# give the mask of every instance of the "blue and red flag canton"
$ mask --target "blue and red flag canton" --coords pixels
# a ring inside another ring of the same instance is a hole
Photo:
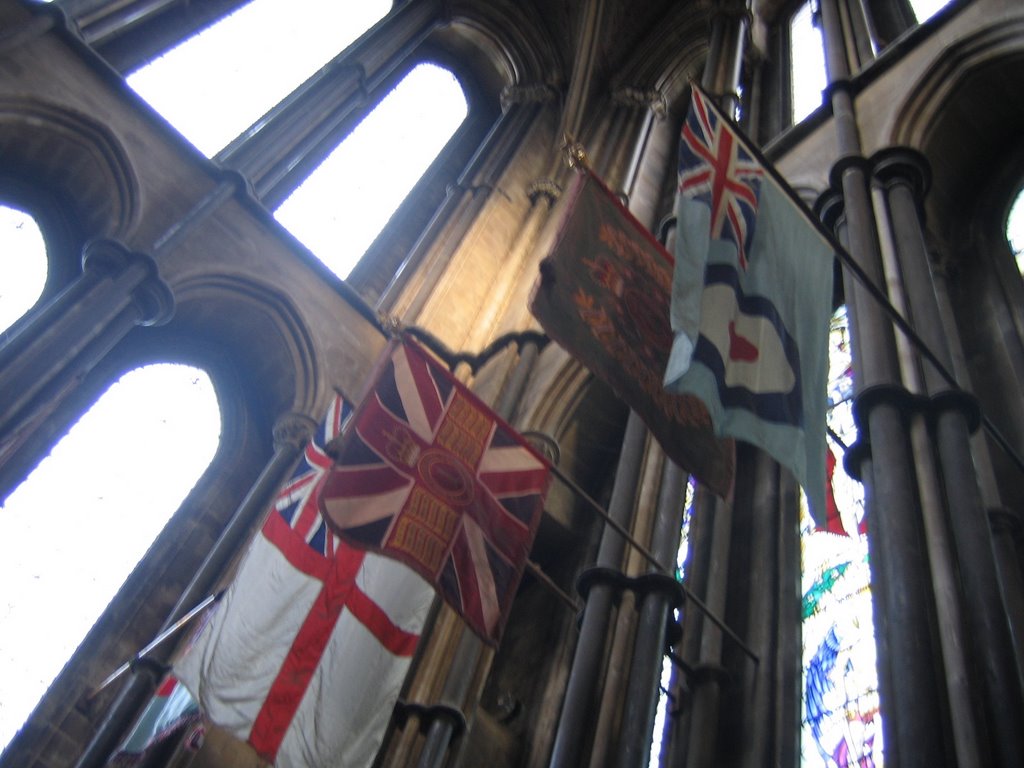
[[[324,482],[319,504],[330,524],[348,543],[398,559],[422,575],[486,642],[498,643],[539,523],[549,479],[549,467],[542,457],[438,363],[412,343],[405,341],[390,346],[372,389],[359,406],[340,448],[337,463]]]
[[[345,424],[352,411],[352,406],[337,394],[330,404],[326,417],[304,450],[303,456],[292,475],[279,492],[274,503],[274,511],[318,554],[331,558],[337,550],[338,538],[326,525],[318,505],[319,490],[325,475],[334,461],[325,451],[325,446],[340,435]]]
[[[740,268],[746,269],[755,227],[763,168],[736,138],[733,133],[713,111],[709,109],[703,98],[695,93],[692,106],[682,130],[679,152],[679,190],[682,195],[703,202],[711,209],[710,238],[730,241],[735,245]]]

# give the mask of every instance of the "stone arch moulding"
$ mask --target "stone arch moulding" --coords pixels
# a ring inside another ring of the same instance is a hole
[[[440,39],[450,36],[460,42],[452,47],[457,49],[474,73],[483,61],[496,72],[502,83],[484,82],[488,86],[518,85],[542,82],[557,86],[565,79],[562,61],[542,22],[530,13],[531,24],[524,24],[523,14],[529,10],[521,3],[513,7],[503,2],[495,2],[482,5],[465,5],[455,1],[451,9],[449,25],[438,30]]]
[[[207,343],[219,346],[238,368],[239,380],[252,389],[259,402],[273,411],[274,416],[290,411],[315,416],[325,396],[325,382],[320,381],[322,369],[312,335],[302,314],[287,296],[267,285],[240,275],[212,274],[187,279],[173,286],[177,305],[175,316],[168,325],[168,330],[176,330],[186,335],[194,334]]]
[[[947,106],[950,99],[969,77],[987,65],[1014,60],[1020,67],[1024,61],[1024,17],[983,29],[942,50],[936,61],[926,70],[917,83],[905,89],[910,95],[899,109],[894,112],[893,124],[887,132],[891,137],[891,145],[923,148],[930,137],[930,133]]]
[[[91,118],[60,106],[36,100],[0,97],[0,155],[7,170],[47,189],[66,202],[82,231],[93,237],[104,236],[126,240],[136,225],[139,215],[139,184],[126,152],[116,137],[101,124]]]

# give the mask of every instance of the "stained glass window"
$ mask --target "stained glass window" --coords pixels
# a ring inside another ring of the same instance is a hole
[[[667,719],[673,708],[678,704],[670,694],[673,676],[678,670],[674,669],[672,660],[667,656],[663,661],[660,685],[661,692],[659,698],[653,731],[653,735],[648,764],[653,767],[660,765],[660,758],[667,726]],[[685,493],[680,545],[676,557],[675,578],[682,582],[684,575],[684,566],[689,552],[689,532],[697,484],[691,476],[688,480]],[[676,609],[675,620],[679,622],[680,612]]]
[[[830,338],[829,409],[829,489],[835,502],[828,530],[816,528],[804,506],[802,518],[804,713],[801,745],[803,766],[834,768],[881,766],[883,749],[872,614],[869,567],[862,487],[845,473],[842,466],[843,450],[857,439],[852,414],[852,376],[850,338],[845,308],[841,308],[832,319]]]

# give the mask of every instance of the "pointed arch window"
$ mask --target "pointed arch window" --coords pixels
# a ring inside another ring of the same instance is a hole
[[[382,101],[295,191],[275,210],[275,217],[341,278],[345,278],[467,116],[468,106],[462,87],[450,71],[434,64],[422,63],[414,67]]]
[[[789,24],[789,35],[791,50],[790,86],[793,124],[797,124],[822,104],[822,94],[826,85],[826,77],[824,51],[822,36],[811,2],[806,2],[791,16]]]
[[[4,691],[0,714],[0,751],[6,745],[212,460],[220,436],[220,412],[211,381],[203,370],[176,364],[153,364],[130,371],[110,387],[0,508],[0,676]]]
[[[47,275],[47,262],[46,245],[41,230],[31,215],[17,208],[0,205],[0,332],[6,330],[37,302],[42,293]]]
[[[128,76],[127,83],[209,158],[213,156],[387,13],[392,0],[361,0],[357,3],[334,0],[253,0]]]

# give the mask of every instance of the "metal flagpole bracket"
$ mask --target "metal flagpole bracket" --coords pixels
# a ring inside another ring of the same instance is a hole
[[[404,725],[412,715],[418,719],[418,729],[422,734],[426,734],[434,722],[441,721],[452,727],[452,739],[456,738],[467,730],[467,722],[465,716],[460,709],[446,704],[427,705],[422,703],[399,700],[396,704],[395,711],[395,717],[398,724]]]

